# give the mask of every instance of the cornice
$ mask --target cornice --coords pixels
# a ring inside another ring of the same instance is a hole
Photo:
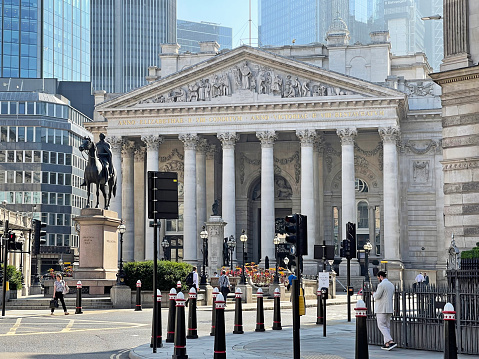
[[[442,85],[456,82],[465,81],[476,79],[479,79],[479,66],[474,66],[447,71],[429,74],[429,75],[437,84]]]

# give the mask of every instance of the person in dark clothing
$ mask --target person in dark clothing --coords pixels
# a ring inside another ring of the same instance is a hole
[[[62,275],[58,273],[56,276],[56,280],[54,284],[54,290],[53,299],[61,300],[60,301],[65,315],[70,315],[67,311],[64,299],[65,283],[62,278]],[[54,308],[51,308],[51,315],[55,314],[54,313]]]

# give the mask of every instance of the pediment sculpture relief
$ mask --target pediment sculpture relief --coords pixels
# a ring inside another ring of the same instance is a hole
[[[304,78],[291,74],[286,73],[261,65],[255,64],[245,61],[226,70],[179,87],[166,93],[158,94],[153,97],[139,101],[140,104],[151,103],[191,102],[212,101],[221,97],[238,95],[242,93],[254,93],[260,95],[265,95],[284,98],[309,97],[334,96],[349,95],[354,94],[351,91],[325,83]]]

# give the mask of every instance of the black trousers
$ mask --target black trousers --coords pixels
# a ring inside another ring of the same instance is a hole
[[[67,312],[66,305],[65,306],[64,296],[62,292],[55,292],[55,299],[59,300],[61,302],[64,312]],[[52,314],[54,312],[54,308],[52,308],[51,311]]]

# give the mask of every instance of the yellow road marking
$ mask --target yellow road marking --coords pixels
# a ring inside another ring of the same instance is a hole
[[[9,330],[9,332],[4,335],[15,335],[16,331],[19,327],[21,323],[22,319],[23,318],[18,318],[16,321],[16,322],[13,327]]]
[[[71,319],[73,320],[70,320],[69,322],[65,328],[60,331],[62,332],[69,332],[73,325],[75,320]]]
[[[141,327],[149,325],[150,324],[134,324],[136,325],[127,326],[111,327],[95,328],[77,329],[65,331],[66,327],[60,331],[49,331],[41,332],[19,333],[14,333],[0,334],[0,338],[1,337],[8,335],[24,336],[29,335],[42,335],[46,334],[65,333],[83,332],[88,331],[111,330],[128,329],[132,329]]]

